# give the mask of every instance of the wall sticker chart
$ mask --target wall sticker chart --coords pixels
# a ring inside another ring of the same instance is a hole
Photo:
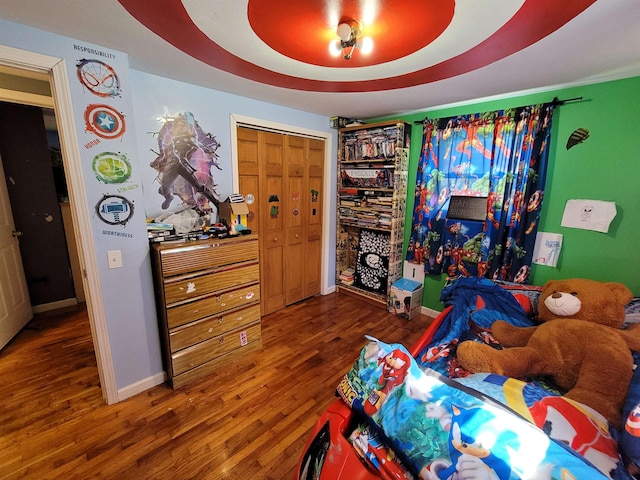
[[[83,161],[87,186],[96,181],[106,187],[106,190],[89,189],[89,201],[94,213],[94,228],[104,237],[130,239],[146,232],[146,228],[140,224],[134,226],[130,222],[134,214],[134,202],[141,198],[142,190],[139,182],[135,175],[136,162],[132,162],[130,153],[133,147],[131,143],[135,137],[127,137],[126,112],[130,112],[130,100],[123,96],[123,80],[127,82],[127,70],[126,57],[98,48],[74,44],[74,50],[95,55],[102,58],[76,57],[73,64],[78,82],[73,92],[84,105],[83,109],[84,131],[79,131],[79,138],[84,148]],[[88,151],[113,140],[118,141],[117,147],[101,148],[99,153]],[[104,224],[120,228],[104,228]],[[102,101],[95,101],[97,96]]]

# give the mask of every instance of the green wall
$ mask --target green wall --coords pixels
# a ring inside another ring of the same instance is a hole
[[[602,281],[618,281],[628,286],[636,296],[640,295],[640,76],[626,79],[523,96],[434,110],[396,117],[411,123],[422,120],[426,117],[436,118],[501,109],[551,101],[555,97],[562,99],[582,97],[580,101],[570,102],[557,107],[554,113],[550,163],[539,231],[563,234],[563,244],[557,267],[532,265],[531,284],[542,285],[550,279],[581,277]],[[561,227],[561,220],[565,205],[568,199],[586,199],[616,202],[617,214],[607,233]],[[412,130],[408,203],[405,233],[405,252],[409,236],[417,165],[422,142],[421,126],[417,123]],[[445,279],[443,275],[426,277],[423,305],[438,310],[443,308],[438,298]],[[570,134],[578,127],[589,129],[590,137],[583,143],[566,150],[566,141]]]

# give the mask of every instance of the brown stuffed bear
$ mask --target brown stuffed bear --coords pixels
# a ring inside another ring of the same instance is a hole
[[[632,294],[626,286],[613,282],[604,283],[585,279],[551,280],[544,285],[539,304],[539,325],[525,328],[516,327],[502,320],[492,323],[491,332],[497,341],[507,348],[498,350],[481,343],[469,341],[460,344],[456,353],[459,363],[470,372],[491,372],[511,377],[548,376],[565,392],[566,397],[589,406],[602,414],[618,429],[621,425],[621,411],[632,376],[634,366],[630,350],[640,351],[640,327],[624,330],[620,329],[625,319],[624,306],[632,299]]]

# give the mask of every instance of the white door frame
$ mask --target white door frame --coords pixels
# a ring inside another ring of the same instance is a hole
[[[102,395],[108,405],[119,401],[109,340],[96,256],[92,240],[92,230],[83,174],[81,167],[81,158],[70,92],[70,86],[65,61],[59,58],[48,56],[0,45],[0,64],[28,71],[47,74],[50,81],[60,139],[64,167],[69,191],[71,211],[78,247],[87,307],[97,364]]]
[[[329,279],[335,279],[335,272],[329,272],[328,268],[330,229],[330,224],[332,220],[331,209],[331,193],[335,182],[334,173],[331,162],[331,154],[333,150],[331,133],[254,118],[236,114],[230,114],[231,154],[232,159],[233,193],[237,193],[239,188],[237,140],[237,126],[245,126],[265,130],[323,139],[325,143],[324,172],[324,184],[322,229],[321,294],[325,295],[335,291],[335,287],[329,285]]]

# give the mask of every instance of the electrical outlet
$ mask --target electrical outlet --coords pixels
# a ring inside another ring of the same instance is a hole
[[[109,251],[107,252],[108,256],[108,267],[111,269],[118,268],[122,268],[123,264],[122,265],[122,260],[121,251],[119,250],[112,250],[114,251]]]

